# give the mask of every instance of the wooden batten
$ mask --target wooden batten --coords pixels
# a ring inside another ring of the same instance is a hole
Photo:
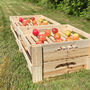
[[[49,62],[57,60],[55,61],[57,61],[61,59],[62,60],[66,58],[67,58],[67,50],[52,51],[51,49],[51,52],[45,52],[43,56],[44,60],[44,62]]]
[[[68,69],[69,68],[65,68],[63,69],[59,69],[47,72],[44,72],[43,77],[45,78],[52,77],[60,75],[67,73]]]
[[[43,71],[46,72],[55,71],[55,70],[67,68],[67,60],[65,59],[63,60],[59,60],[48,62],[44,62],[43,65],[43,69],[44,67]]]
[[[58,43],[54,43],[46,45],[43,44],[42,47],[43,45],[43,50],[44,52],[48,52],[57,51],[59,49],[61,48],[59,47],[64,47],[69,48],[67,47],[72,45],[73,47],[80,48],[85,48],[90,47],[89,44],[90,40],[86,39],[87,40],[80,40],[69,42],[64,42]]]
[[[82,65],[74,67],[69,67],[68,69],[68,73],[70,73],[78,71],[84,69],[86,69],[87,65],[83,64],[85,65]]]

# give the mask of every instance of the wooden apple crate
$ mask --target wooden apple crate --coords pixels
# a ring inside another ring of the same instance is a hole
[[[60,43],[56,43],[53,37],[53,33],[49,38],[47,37],[45,42],[42,44],[37,45],[36,42],[38,39],[38,38],[32,35],[32,30],[37,27],[20,27],[19,27],[14,23],[11,24],[11,29],[16,39],[16,41],[18,45],[20,50],[21,50],[25,57],[28,65],[28,67],[32,75],[32,79],[34,83],[38,82],[42,80],[43,80],[43,78],[51,77],[64,74],[67,73],[75,72],[76,71],[84,68],[86,69],[90,69],[90,56],[89,58],[90,52],[90,34],[89,34],[74,27],[70,25],[64,25],[52,26],[42,27],[38,27],[36,28],[39,29],[40,33],[43,33],[45,29],[49,29],[51,30],[53,28],[58,28],[59,32],[62,36],[63,41],[64,40],[66,36],[64,34],[65,30],[69,30],[68,29],[74,32],[76,32],[83,36],[87,38],[88,39],[81,39],[81,38],[78,40],[70,42],[66,42],[64,41]]]
[[[27,18],[35,17],[35,20],[37,21],[38,27],[53,26],[53,25],[61,25],[59,23],[47,17],[44,16],[43,15],[29,15],[29,16],[10,16],[10,20],[12,23],[15,23],[17,27],[18,26],[18,27],[35,27],[35,26],[33,26],[32,21],[25,26],[23,26],[22,23],[19,22],[19,18],[22,17],[25,21]],[[43,18],[44,20],[48,21],[48,25],[40,25],[40,22],[39,21],[40,18]],[[37,26],[36,27],[37,27]]]

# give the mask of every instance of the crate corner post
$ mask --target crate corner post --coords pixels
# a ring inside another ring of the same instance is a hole
[[[85,69],[90,70],[90,42],[89,41],[88,54],[89,54],[89,56],[88,56],[87,68]],[[90,41],[90,40],[89,40]]]
[[[88,59],[87,68],[85,69],[90,70],[90,55]]]
[[[33,83],[36,83],[42,81],[43,78],[42,75],[43,77],[42,72],[43,72],[42,69],[42,59],[43,61],[42,53],[43,55],[42,50],[42,46],[40,45],[34,45],[36,46],[32,46],[32,77]]]

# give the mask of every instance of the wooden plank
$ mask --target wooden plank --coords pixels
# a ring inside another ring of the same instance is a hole
[[[86,69],[86,66],[88,65],[83,64],[85,65],[75,66],[77,67],[72,67],[68,68],[68,73],[70,73],[78,71],[82,69]]]
[[[51,35],[49,38],[54,42],[55,42],[55,40],[53,36]]]
[[[67,67],[67,63],[66,65],[67,62],[65,58],[64,60],[58,60],[49,62],[43,63],[44,65],[44,72],[54,71],[58,69],[63,69]]]
[[[67,59],[68,67],[74,67],[82,65],[86,65],[88,61],[88,56],[81,56],[83,57],[78,57]]]
[[[48,72],[45,72],[44,74],[44,78],[52,77],[60,75],[67,73],[68,69],[69,68],[65,68],[63,69],[59,69]]]
[[[44,62],[57,61],[61,59],[61,60],[67,58],[67,50],[61,50],[57,51],[54,51],[43,53],[44,55],[43,54]]]
[[[27,38],[32,45],[35,45],[36,44],[34,40],[32,39],[30,35],[27,35]]]
[[[52,39],[51,41],[47,36],[46,39],[48,42],[49,43],[53,43]]]
[[[79,48],[71,49],[67,50],[67,56],[68,54],[67,58],[70,58],[82,56],[88,56],[89,55],[88,51],[88,47],[86,48]]]
[[[38,41],[38,38],[35,36],[31,34],[31,37],[36,41]]]
[[[49,45],[42,44],[43,48],[43,51],[46,52],[50,52],[55,51],[59,49],[61,48],[59,47],[66,47],[67,49],[67,47],[72,45],[74,48],[74,46],[78,48],[85,48],[89,47],[89,44],[90,40],[86,40],[88,39],[84,40],[80,40],[69,42],[64,42],[64,41],[60,43],[56,43],[48,44]]]
[[[42,49],[41,45],[36,45],[38,46],[32,46],[32,67],[33,65],[32,69],[33,71],[32,72],[32,76],[33,82],[38,82],[42,80],[42,59],[43,61],[42,56]]]

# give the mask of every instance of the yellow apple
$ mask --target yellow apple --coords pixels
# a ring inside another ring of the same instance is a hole
[[[71,34],[71,31],[70,30],[66,30],[65,34],[68,38]]]
[[[43,21],[43,25],[48,25],[48,21]]]
[[[43,22],[43,18],[41,18],[39,19],[40,23]]]

